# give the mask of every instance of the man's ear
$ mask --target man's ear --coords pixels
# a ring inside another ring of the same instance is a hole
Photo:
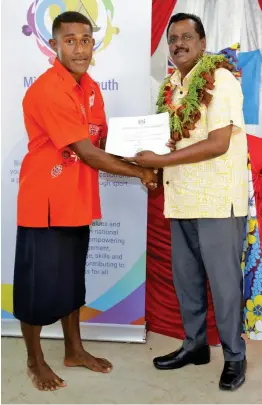
[[[206,38],[204,38],[200,41],[202,41],[202,47],[203,53],[206,49]]]
[[[55,53],[57,53],[57,43],[55,39],[50,39],[49,42],[50,46]]]

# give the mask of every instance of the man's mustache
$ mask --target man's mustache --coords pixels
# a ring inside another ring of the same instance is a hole
[[[185,48],[178,48],[174,51],[174,55],[176,55],[181,51],[189,52],[189,50]]]

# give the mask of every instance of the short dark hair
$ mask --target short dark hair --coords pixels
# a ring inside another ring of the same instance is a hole
[[[190,19],[194,21],[195,23],[195,29],[198,34],[199,34],[200,38],[200,39],[205,38],[206,34],[205,33],[204,27],[200,18],[197,16],[193,14],[185,13],[178,13],[174,15],[173,15],[170,20],[168,24],[166,35],[168,36],[169,29],[171,25],[171,24]]]
[[[56,33],[61,27],[62,23],[81,23],[87,25],[89,25],[93,33],[93,27],[91,22],[87,17],[82,14],[78,12],[72,11],[66,11],[55,18],[52,25],[52,35],[54,39],[54,37]]]

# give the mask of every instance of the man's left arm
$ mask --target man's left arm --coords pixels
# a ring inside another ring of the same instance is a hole
[[[232,124],[227,126],[213,131],[208,134],[208,139],[201,141],[197,142],[197,143],[174,152],[164,155],[154,155],[156,160],[155,162],[153,160],[147,165],[144,159],[149,157],[150,152],[141,152],[136,158],[136,163],[144,167],[150,167],[159,168],[183,164],[189,164],[196,163],[207,160],[215,158],[222,155],[226,153],[229,147],[232,130]]]
[[[212,159],[220,156],[226,153],[229,147],[233,128],[235,126],[241,130],[243,127],[243,115],[242,111],[243,101],[243,97],[240,84],[228,70],[220,69],[216,73],[216,81],[215,88],[212,100],[208,108],[207,114],[208,130],[208,138],[197,143],[174,152],[164,155],[158,155],[148,151],[144,151],[136,155],[135,162],[141,166],[159,168],[182,164],[190,164]]]
[[[106,142],[107,138],[105,137],[104,137],[100,139],[100,149],[105,150],[106,146]]]

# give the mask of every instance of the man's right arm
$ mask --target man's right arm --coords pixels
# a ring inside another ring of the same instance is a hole
[[[151,169],[145,169],[135,165],[123,161],[119,158],[108,154],[99,148],[94,146],[89,138],[88,126],[76,107],[74,100],[65,93],[50,91],[49,87],[41,99],[33,97],[30,101],[28,97],[25,101],[24,109],[30,110],[33,103],[35,105],[33,118],[48,135],[58,150],[62,149],[69,146],[76,154],[82,162],[93,168],[111,173],[120,175],[140,178],[143,183],[152,187],[157,181],[156,176]]]
[[[156,177],[151,169],[146,171],[142,168],[136,165],[131,164],[120,159],[120,158],[107,153],[103,150],[93,145],[90,139],[85,139],[77,142],[72,143],[69,147],[73,150],[83,163],[84,163],[95,169],[104,171],[109,173],[132,177],[137,177],[141,179],[141,181],[147,184],[156,182]]]

